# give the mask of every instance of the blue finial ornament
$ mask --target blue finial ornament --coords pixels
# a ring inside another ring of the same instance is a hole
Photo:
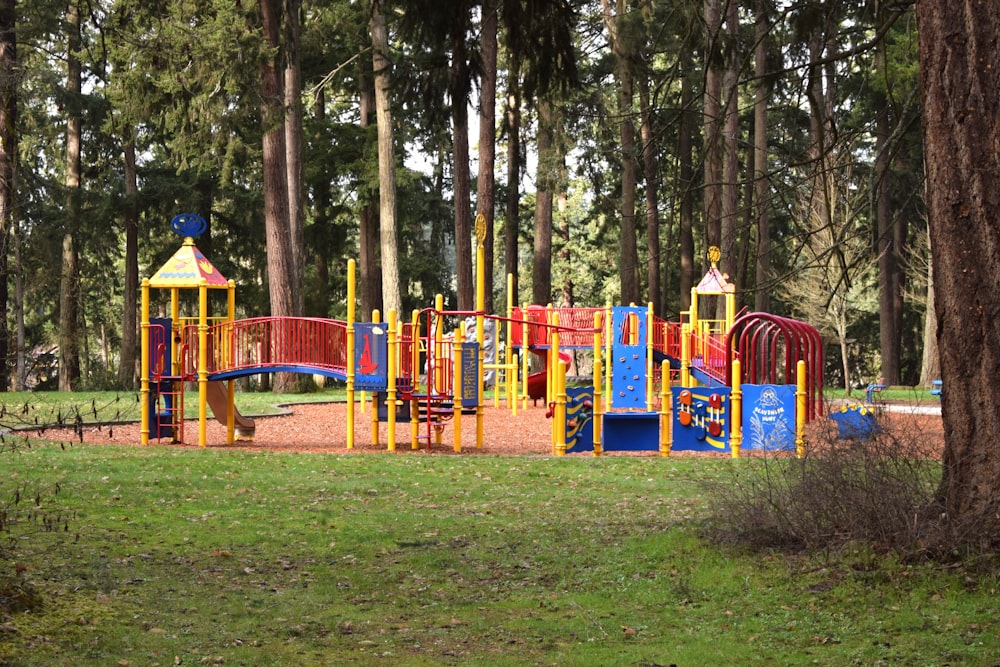
[[[203,234],[207,228],[207,223],[204,218],[196,214],[190,213],[183,213],[175,216],[171,221],[170,225],[172,230],[179,235],[186,238],[194,238]]]

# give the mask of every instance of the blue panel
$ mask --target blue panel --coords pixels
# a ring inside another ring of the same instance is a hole
[[[384,390],[387,386],[387,339],[386,330],[384,324],[366,323],[355,324],[355,389],[362,391],[375,391]]]
[[[828,417],[835,422],[838,428],[838,438],[843,439],[855,439],[868,440],[879,432],[879,428],[874,410],[872,408],[856,404],[842,405],[838,410],[829,413]]]
[[[742,419],[742,449],[774,451],[791,451],[795,449],[795,395],[796,387],[792,385],[742,385],[743,398]]]
[[[567,395],[566,412],[566,453],[593,452],[593,405],[594,391],[592,387],[568,387],[566,391]]]
[[[479,402],[479,394],[478,390],[480,370],[479,361],[479,344],[474,342],[466,342],[461,344],[460,352],[461,380],[461,407],[477,407]]]
[[[627,413],[607,413],[603,416],[602,437],[602,448],[606,451],[659,451],[660,443],[659,414],[650,412],[631,412]]]
[[[646,405],[647,352],[646,335],[646,323],[647,309],[638,307],[614,307],[612,311],[612,387],[611,406],[615,408],[628,409],[645,409]]]
[[[729,412],[731,391],[729,387],[694,387],[690,388],[674,387],[672,391],[672,450],[729,452]]]

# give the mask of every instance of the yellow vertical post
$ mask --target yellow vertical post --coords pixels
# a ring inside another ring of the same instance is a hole
[[[732,387],[730,405],[730,417],[729,421],[730,443],[732,458],[740,458],[742,442],[742,377],[740,360],[734,359],[732,363],[732,375],[731,379]]]
[[[521,322],[522,334],[521,365],[522,370],[521,375],[521,384],[518,391],[520,391],[524,402],[523,407],[527,410],[527,402],[529,399],[529,391],[528,387],[529,377],[529,361],[530,339],[529,341],[530,330],[528,324],[528,307],[526,303],[522,307],[522,318]]]
[[[379,439],[378,402],[378,392],[370,391],[371,399],[371,444],[375,446],[379,446]],[[381,315],[379,309],[372,310],[371,323],[376,324],[381,323]]]
[[[169,370],[164,367],[164,373],[168,372],[172,375],[180,375],[182,371],[178,345],[176,341],[179,335],[175,335],[175,330],[179,334],[183,333],[180,327],[180,315],[179,292],[179,288],[171,288],[171,331],[166,332],[170,339],[166,343],[171,351],[172,364]]]
[[[199,447],[207,447],[207,400],[208,366],[207,345],[208,321],[208,295],[207,282],[204,278],[200,281],[199,289],[198,360],[199,418]],[[182,420],[183,415],[179,415]]]
[[[235,380],[231,379],[227,381],[227,444],[233,444],[235,440]],[[227,309],[226,320],[227,324],[232,323],[235,319],[235,280],[229,279],[227,286]],[[221,343],[224,358],[224,367],[230,367],[233,359],[233,352],[230,335],[225,335],[223,341],[217,341],[217,351]],[[227,326],[226,331],[231,333],[231,326]]]
[[[602,334],[603,318],[601,312],[596,312],[594,316],[594,328],[593,343],[594,351],[593,374],[593,385],[594,389],[592,425],[593,445],[594,456],[600,456],[602,452],[602,421],[603,417],[602,390],[603,381],[602,368]]]
[[[653,310],[653,303],[648,301],[646,317],[646,392],[647,397],[646,412],[652,412],[654,401],[654,376],[653,343],[654,339],[653,330],[654,323]]]
[[[147,445],[149,441],[150,414],[149,405],[149,378],[150,364],[149,331],[150,327],[149,318],[149,294],[150,284],[148,278],[144,278],[141,283],[141,309],[140,374],[140,408],[141,412],[140,441],[142,445]]]
[[[419,311],[414,309],[411,314],[411,347],[410,382],[411,388],[410,411],[411,441],[411,450],[417,450],[419,446],[419,401],[411,397],[419,392],[420,346],[421,337],[419,315]]]
[[[615,334],[613,330],[613,319],[611,306],[607,305],[605,309],[604,332],[604,346],[606,358],[604,369],[605,376],[604,379],[605,386],[604,401],[605,399],[604,412],[610,411],[612,393],[611,389],[614,360],[612,356],[612,346]]]
[[[796,425],[795,442],[796,456],[802,459],[805,455],[805,445],[806,401],[807,396],[806,387],[806,364],[804,360],[799,360],[796,365],[796,414],[795,421]]]
[[[690,323],[682,324],[681,344],[680,386],[687,388],[692,386],[690,367],[691,367],[691,339],[692,331]]]
[[[347,350],[346,361],[347,424],[347,440],[346,447],[353,450],[355,434],[355,417],[354,413],[355,401],[355,326],[355,301],[356,295],[355,260],[349,259],[347,266],[347,308],[346,341]]]
[[[550,360],[547,365],[550,382],[546,394],[546,408],[548,409],[556,403],[558,390],[558,375],[560,360],[560,334],[557,328],[552,328],[549,335],[550,349]],[[559,424],[555,408],[552,412],[552,441],[554,446],[556,445],[559,431],[562,431],[565,444],[565,423]],[[558,327],[559,323],[559,312],[550,312],[548,319],[550,323]]]
[[[725,313],[726,317],[725,330],[721,333],[727,334],[731,329],[735,320],[736,304],[735,299],[735,295],[732,291],[725,294]]]
[[[475,231],[477,240],[476,257],[476,338],[478,346],[478,364],[476,422],[476,446],[478,450],[482,448],[484,433],[484,404],[485,352],[484,348],[485,336],[485,258],[484,243],[487,223],[484,214],[478,213],[475,222]]]
[[[554,401],[555,387],[554,375],[556,370],[555,366],[558,362],[559,358],[558,350],[553,351],[552,342],[553,336],[558,337],[558,331],[547,326],[547,341],[550,345],[549,357],[546,366],[546,390],[545,395],[546,406]],[[554,311],[551,302],[546,307],[546,322],[551,325],[558,325],[558,314]]]
[[[513,274],[507,273],[507,320],[505,324],[505,356],[504,361],[505,369],[504,373],[505,393],[508,408],[512,409],[512,414],[516,417],[518,409],[517,391],[518,385],[518,376],[517,367],[513,361],[513,348],[512,344],[513,336],[513,307],[514,302],[513,287]]]
[[[671,432],[672,408],[672,397],[669,380],[669,361],[663,360],[661,364],[660,417],[660,440],[659,451],[661,456],[669,456],[672,443]]]
[[[556,363],[556,367],[554,380],[555,384],[555,407],[553,412],[554,444],[554,456],[566,456],[566,403],[567,399],[566,386],[567,365],[560,359]]]
[[[454,384],[452,392],[453,418],[453,448],[455,452],[461,452],[462,399],[462,393],[463,371],[461,361],[461,346],[465,336],[464,323],[454,332],[453,343],[453,380]]]
[[[438,393],[444,393],[443,382],[443,369],[441,365],[443,354],[442,342],[443,340],[443,317],[441,313],[443,310],[443,295],[437,294],[435,298],[434,337],[434,385],[433,392],[429,389],[427,394]]]
[[[386,403],[387,425],[387,447],[389,451],[395,451],[396,447],[395,433],[396,427],[396,392],[397,370],[398,341],[397,336],[397,314],[395,309],[390,309],[387,314],[387,380]]]

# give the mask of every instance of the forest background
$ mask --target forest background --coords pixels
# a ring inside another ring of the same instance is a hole
[[[210,224],[197,246],[237,285],[240,315],[345,316],[347,258],[358,258],[360,311],[424,308],[441,292],[448,308],[473,309],[473,218],[485,215],[488,310],[503,312],[509,272],[517,302],[585,306],[649,301],[660,316],[675,319],[687,308],[710,245],[722,248],[720,267],[736,285],[739,307],[798,317],[820,328],[828,344],[826,378],[835,387],[862,386],[880,375],[886,384],[926,384],[938,376],[925,205],[917,36],[912,3],[887,1],[651,0],[316,1],[130,0],[0,0],[0,309],[0,388],[133,388],[137,380],[137,289],[178,247],[168,223],[178,212],[200,213]]]

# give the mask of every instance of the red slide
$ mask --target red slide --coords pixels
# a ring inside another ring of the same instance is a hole
[[[527,384],[529,398],[533,400],[541,399],[545,399],[546,395],[547,373],[547,366],[540,371],[529,374]],[[534,348],[529,348],[532,353],[542,357],[547,365],[548,351]],[[560,352],[560,360],[568,365],[572,362],[572,358],[567,352]]]

